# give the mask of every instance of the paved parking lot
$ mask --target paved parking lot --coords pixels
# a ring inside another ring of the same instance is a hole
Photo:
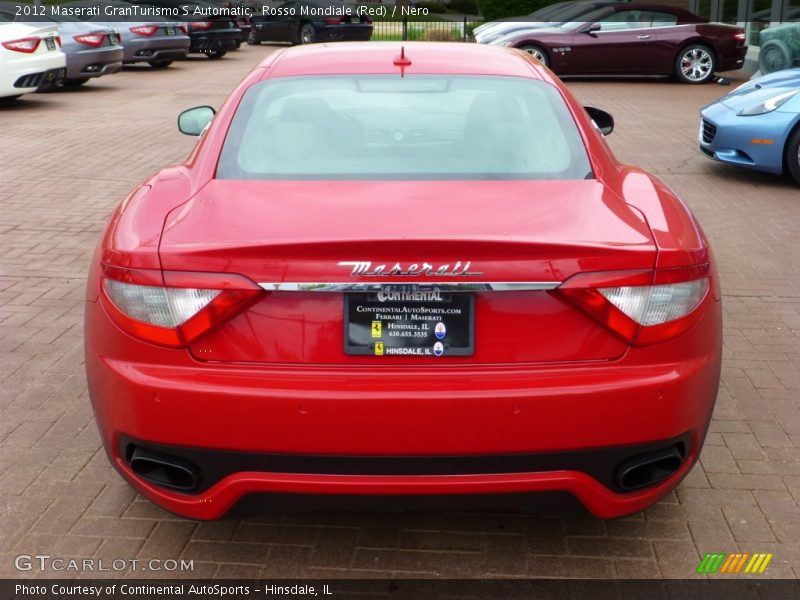
[[[0,108],[0,392],[0,577],[39,575],[15,570],[14,557],[21,554],[47,554],[64,558],[143,559],[194,559],[194,576],[335,577],[399,577],[568,576],[610,578],[691,577],[705,552],[771,552],[775,555],[764,577],[800,577],[800,189],[787,181],[710,163],[695,148],[699,108],[730,89],[713,85],[693,87],[665,81],[581,81],[570,84],[579,98],[608,108],[617,118],[617,129],[608,141],[623,161],[636,162],[661,176],[695,210],[712,242],[720,264],[724,291],[725,331],[723,377],[714,418],[701,462],[675,492],[644,514],[605,523],[574,512],[472,512],[462,511],[273,513],[257,519],[198,523],[172,516],[137,496],[107,464],[92,417],[83,375],[82,302],[86,265],[106,217],[132,186],[163,165],[184,158],[194,141],[176,132],[175,118],[180,109],[200,104],[219,105],[233,87],[270,48],[245,48],[216,62],[197,57],[162,71],[136,67],[73,91],[28,95],[13,106]]]

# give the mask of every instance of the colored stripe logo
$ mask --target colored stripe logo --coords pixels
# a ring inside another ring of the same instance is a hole
[[[745,553],[735,553],[731,554],[721,553],[706,553],[696,572],[698,573],[707,574],[725,573],[730,574],[760,574],[764,572],[767,566],[773,557],[772,553],[757,553],[753,554]]]

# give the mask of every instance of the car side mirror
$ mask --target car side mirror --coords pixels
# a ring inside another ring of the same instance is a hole
[[[585,106],[584,108],[601,133],[605,136],[609,135],[614,130],[614,120],[611,114],[598,108],[591,106]]]
[[[178,117],[178,128],[181,133],[193,136],[199,136],[211,121],[215,114],[215,110],[209,106],[199,106],[181,112]]]
[[[595,32],[596,32],[601,30],[601,24],[599,23],[591,23],[584,31],[584,33],[590,35],[594,36]]]

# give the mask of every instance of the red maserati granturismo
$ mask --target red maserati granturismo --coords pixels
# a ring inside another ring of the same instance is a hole
[[[278,50],[270,55],[238,86],[217,113],[205,106],[180,115],[179,129],[200,139],[185,163],[164,169],[134,190],[111,216],[90,269],[86,307],[86,369],[97,423],[111,463],[138,491],[169,511],[199,519],[220,518],[240,500],[268,494],[407,496],[555,492],[573,494],[597,517],[608,518],[643,510],[673,489],[697,461],[715,401],[720,373],[721,311],[717,274],[707,240],[689,209],[662,182],[640,169],[618,163],[603,138],[614,126],[609,113],[580,105],[561,82],[531,56],[514,50],[465,44],[342,44]]]

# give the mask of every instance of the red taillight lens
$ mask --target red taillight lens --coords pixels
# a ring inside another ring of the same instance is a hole
[[[144,26],[138,26],[130,27],[129,30],[133,33],[144,36],[153,36],[157,32],[159,27],[156,25],[148,25]]]
[[[61,46],[62,48],[62,40],[60,35],[55,37],[56,42],[60,48]]]
[[[179,29],[186,35],[188,35],[189,31],[189,30],[186,24],[185,23],[181,23],[179,26]]]
[[[104,265],[103,269],[102,294],[109,316],[122,329],[133,336],[155,344],[172,347],[183,347],[190,344],[211,329],[243,310],[264,293],[257,285],[242,276],[225,274],[182,272],[164,272],[118,268]]]
[[[555,291],[612,332],[633,345],[641,346],[661,342],[685,332],[696,322],[701,312],[696,310],[707,296],[710,289],[709,264],[694,267],[646,271],[579,274],[569,279]]]
[[[739,44],[744,44],[746,40],[746,34],[744,30],[739,30],[735,32],[734,31],[733,36],[734,40]]]
[[[344,21],[342,17],[324,17],[323,21],[327,24],[332,25],[340,24]]]
[[[197,22],[190,22],[189,25],[190,29],[197,30],[207,30],[211,28],[212,24],[210,21],[199,21]]]
[[[92,32],[94,33],[89,33],[73,36],[74,40],[82,44],[93,47],[98,47],[102,45],[105,41],[106,37],[106,33],[102,32]]]
[[[35,37],[30,37],[10,41],[2,42],[3,47],[9,50],[26,53],[35,53],[41,42],[41,38]]]

